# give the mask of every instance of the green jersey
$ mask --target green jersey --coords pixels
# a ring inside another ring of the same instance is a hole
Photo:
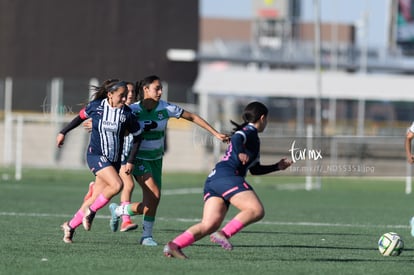
[[[180,118],[184,110],[177,105],[161,100],[160,100],[155,108],[149,111],[143,108],[140,101],[129,106],[137,117],[143,131],[141,135],[142,136],[142,140],[137,157],[138,159],[149,160],[154,160],[162,158],[164,154],[165,135],[168,119],[171,117]]]

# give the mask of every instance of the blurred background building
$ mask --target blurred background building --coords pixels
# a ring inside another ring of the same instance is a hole
[[[293,137],[305,137],[308,124],[316,128],[315,135],[333,139],[338,136],[361,137],[384,137],[373,147],[348,142],[343,150],[355,152],[352,158],[378,157],[378,143],[382,149],[382,154],[400,160],[405,157],[401,149],[401,140],[407,126],[414,119],[414,99],[412,74],[414,70],[414,5],[412,0],[243,0],[239,1],[199,0],[174,0],[111,1],[107,0],[73,1],[40,0],[35,2],[0,0],[0,107],[5,136],[1,137],[4,163],[9,165],[16,157],[8,148],[15,148],[17,130],[7,137],[10,127],[17,124],[16,114],[22,115],[24,129],[29,129],[29,121],[39,115],[38,123],[50,115],[58,120],[73,116],[89,98],[89,84],[109,78],[119,78],[134,81],[150,74],[158,74],[165,82],[165,98],[198,113],[224,131],[230,129],[229,119],[237,120],[242,109],[247,102],[258,99],[264,101],[271,109],[270,126],[264,137],[264,146],[269,154],[285,154]],[[181,136],[181,141],[187,140],[206,149],[202,152],[218,152],[213,143],[195,130],[191,130],[190,136]],[[268,145],[275,137],[287,139],[278,149]],[[47,163],[63,162],[65,158],[54,152]],[[82,136],[77,142],[81,152],[87,138]],[[53,138],[59,123],[46,131]],[[183,129],[182,123],[171,122],[172,128]],[[225,12],[245,12],[234,16]],[[22,143],[41,143],[34,139]],[[331,148],[325,150],[333,155]],[[169,137],[172,144],[176,139]],[[8,121],[7,114],[13,114]]]
[[[88,100],[88,84],[92,77],[102,81],[109,78],[117,78],[133,81],[139,80],[150,74],[157,74],[168,82],[168,89],[171,93],[171,99],[175,101],[186,101],[186,94],[197,76],[198,66],[196,62],[176,63],[167,61],[166,52],[169,48],[185,48],[198,49],[198,28],[198,2],[189,0],[177,1],[146,0],[142,1],[126,0],[119,1],[103,0],[80,1],[46,0],[32,1],[18,0],[14,1],[0,0],[0,78],[13,77],[13,110],[43,112],[44,101],[51,100],[47,90],[48,84],[52,78],[63,78],[63,105],[70,106],[75,111],[79,110],[80,106]]]

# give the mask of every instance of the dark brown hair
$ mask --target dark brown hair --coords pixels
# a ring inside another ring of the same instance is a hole
[[[92,97],[92,100],[103,99],[107,98],[107,94],[116,90],[121,87],[125,87],[126,90],[127,88],[127,84],[125,81],[121,81],[118,79],[109,79],[104,81],[101,85],[102,86],[91,86],[91,89],[96,91],[95,92]]]

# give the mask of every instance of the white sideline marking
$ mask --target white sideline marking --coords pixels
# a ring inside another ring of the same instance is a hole
[[[385,225],[363,224],[357,224],[335,223],[329,223],[307,222],[294,222],[272,221],[261,221],[256,224],[273,225],[284,225],[299,226],[322,227],[346,227],[369,228],[400,228],[405,229],[411,227],[408,225]],[[0,212],[0,216],[7,216],[30,217],[53,217],[66,218],[71,217],[74,215],[64,214],[40,213],[28,213],[6,212]],[[188,223],[191,222],[199,222],[201,219],[176,218],[157,217],[158,220],[169,221],[175,221]],[[111,217],[108,215],[96,215],[96,218],[104,219],[108,219]]]

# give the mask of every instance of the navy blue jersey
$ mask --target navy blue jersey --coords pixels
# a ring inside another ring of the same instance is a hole
[[[124,142],[124,136],[127,131],[134,136],[138,136],[141,132],[139,124],[136,117],[128,106],[125,105],[120,108],[111,107],[106,99],[92,101],[83,109],[81,110],[79,115],[83,119],[92,118],[92,131],[88,148],[88,152],[97,155],[105,156],[109,161],[114,162],[120,161]]]
[[[215,168],[212,173],[216,177],[224,177],[237,175],[240,176],[245,177],[249,168],[260,162],[260,141],[257,129],[253,125],[249,124],[242,129],[236,132],[232,137],[229,145],[221,161],[216,164]],[[244,166],[238,157],[239,153],[245,153],[249,156],[249,160]]]

